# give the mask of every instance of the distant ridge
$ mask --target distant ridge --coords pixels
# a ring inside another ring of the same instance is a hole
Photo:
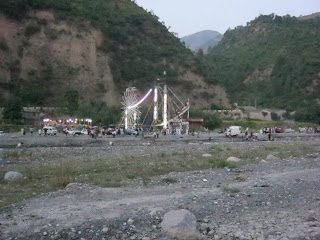
[[[181,38],[181,42],[185,42],[186,46],[192,50],[193,51],[197,51],[201,49],[206,53],[209,47],[213,47],[218,44],[218,43],[222,38],[223,35],[216,31],[210,30],[203,30],[205,31],[198,32]]]
[[[312,14],[299,17],[300,20],[306,20],[318,17],[320,17],[320,12],[317,12]]]

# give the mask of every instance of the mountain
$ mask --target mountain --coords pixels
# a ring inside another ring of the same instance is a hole
[[[299,20],[306,20],[314,18],[320,17],[320,12],[317,12],[312,14],[299,17]]]
[[[200,73],[198,61],[191,51],[184,46],[163,24],[158,21],[158,17],[138,6],[134,1],[124,0],[27,0],[1,0],[0,5],[0,101],[2,105],[10,99],[20,99],[24,106],[62,106],[79,100],[79,104],[100,101],[110,104],[120,104],[121,96],[127,87],[135,86],[142,92],[153,86],[155,80],[166,70],[168,84],[179,95],[185,98],[190,97],[193,105],[217,103],[227,106],[228,102],[224,89],[218,86],[206,83]]]
[[[219,44],[207,55],[202,57],[202,61],[206,66],[204,69],[204,74],[208,82],[222,85],[227,89],[228,95],[233,102],[237,102],[241,105],[251,105],[256,101],[258,106],[283,108],[289,111],[296,111],[295,115],[297,120],[320,120],[320,43],[320,18],[318,17],[304,19],[288,16],[277,16],[273,14],[269,15],[262,15],[247,24],[247,26],[240,26],[232,30],[227,31]]]
[[[209,30],[205,30],[200,32],[199,32],[181,38],[181,41],[185,43],[187,47],[196,52],[200,49],[202,49],[205,53],[207,52],[209,47],[213,47],[218,44],[218,43],[222,38],[223,35],[216,31]]]

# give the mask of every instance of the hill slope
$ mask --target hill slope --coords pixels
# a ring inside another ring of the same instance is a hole
[[[205,30],[200,32],[183,37],[181,39],[182,42],[185,42],[186,46],[192,50],[193,51],[197,51],[201,48],[206,53],[209,47],[213,47],[218,44],[219,41],[221,40],[222,36],[219,32],[210,30]]]
[[[320,89],[320,18],[314,18],[306,20],[298,20],[297,18],[288,16],[281,17],[273,15],[261,16],[250,22],[246,27],[240,27],[226,32],[221,42],[207,56],[203,56],[203,63],[208,65],[205,69],[207,80],[213,82],[222,84],[227,90],[231,99],[243,105],[252,104],[257,100],[258,105],[264,107],[271,107],[284,108],[292,111],[297,110],[297,119],[302,120],[312,120],[319,119]]]
[[[196,60],[191,51],[185,48],[173,34],[169,33],[166,27],[159,22],[157,17],[137,6],[134,2],[126,0],[82,0],[78,1],[62,0],[50,0],[44,1],[36,0],[22,1],[2,0],[0,4],[0,98],[4,101],[12,97],[22,99],[24,105],[39,106],[55,106],[62,105],[78,96],[82,102],[103,101],[112,104],[119,104],[122,92],[129,86],[134,86],[143,91],[153,86],[154,80],[166,70],[168,80],[175,90],[184,96],[195,96],[193,104],[214,103],[222,102],[228,104],[224,90],[220,87],[206,84],[194,65]]]

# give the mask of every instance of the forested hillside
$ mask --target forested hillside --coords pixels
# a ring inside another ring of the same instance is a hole
[[[158,17],[136,5],[133,1],[125,0],[1,0],[0,6],[0,96],[2,104],[12,98],[21,100],[24,106],[65,106],[77,102],[83,102],[102,101],[109,104],[120,104],[121,95],[126,87],[134,86],[143,91],[153,86],[155,79],[162,76],[164,70],[169,83],[180,95],[187,97],[193,97],[192,104],[215,103],[228,103],[223,89],[212,85],[207,85],[199,71],[195,56],[174,35],[168,31],[167,27],[158,21]]]
[[[226,32],[221,42],[206,56],[200,56],[204,65],[207,65],[202,69],[206,76],[207,81],[217,84],[221,84],[227,89],[229,98],[243,105],[253,105],[256,99],[258,106],[269,107],[283,108],[289,111],[296,111],[296,119],[301,120],[319,120],[320,88],[320,17],[315,17],[304,20],[288,16],[281,17],[273,14],[271,15],[262,15],[250,22],[244,27],[241,26]]]

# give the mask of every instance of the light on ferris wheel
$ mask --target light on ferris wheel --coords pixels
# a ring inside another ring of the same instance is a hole
[[[128,109],[132,109],[136,107],[142,103],[150,94],[153,90],[154,89],[150,89],[144,97],[139,101],[133,105],[129,106],[128,105]]]

